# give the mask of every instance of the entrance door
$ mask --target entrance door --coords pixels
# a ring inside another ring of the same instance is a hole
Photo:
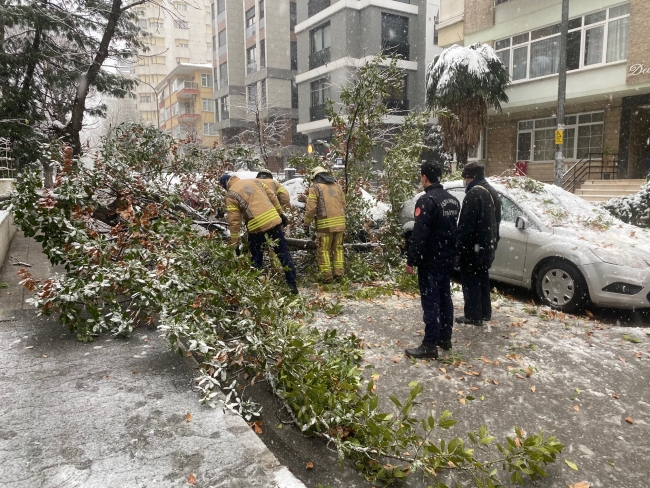
[[[650,105],[642,105],[632,109],[630,124],[630,135],[628,163],[628,178],[633,179],[644,179],[650,171],[650,163],[648,162],[650,158]]]

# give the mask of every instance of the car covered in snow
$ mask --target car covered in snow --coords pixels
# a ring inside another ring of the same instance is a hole
[[[502,206],[502,219],[500,227],[500,240],[490,272],[491,279],[532,289],[546,305],[570,313],[582,309],[589,301],[597,306],[634,309],[650,307],[650,234],[648,230],[627,224],[613,217],[606,211],[556,186],[544,184],[524,177],[488,178],[500,195]],[[414,206],[421,193],[405,203],[400,213],[400,221],[407,240],[414,223]],[[461,202],[466,192],[461,181],[445,183],[445,188]]]

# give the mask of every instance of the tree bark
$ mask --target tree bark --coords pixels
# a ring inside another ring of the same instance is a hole
[[[115,33],[119,19],[123,12],[122,7],[122,0],[113,0],[112,3],[111,11],[108,17],[108,21],[96,54],[87,72],[82,75],[79,81],[73,106],[71,119],[66,128],[68,136],[68,142],[72,145],[74,155],[79,155],[81,151],[80,134],[82,128],[86,105],[86,101],[90,88],[94,83],[103,65],[109,54],[109,47]]]

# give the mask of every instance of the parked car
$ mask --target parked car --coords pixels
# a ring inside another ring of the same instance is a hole
[[[650,307],[650,231],[621,222],[609,213],[558,187],[537,182],[528,178],[508,178],[490,178],[490,182],[499,193],[502,205],[501,237],[490,273],[493,280],[532,289],[546,306],[571,313],[581,310],[589,301],[598,306],[634,309]],[[421,193],[404,204],[399,218],[407,240],[414,224],[414,206]],[[445,188],[462,202],[465,194],[461,180],[444,184]]]

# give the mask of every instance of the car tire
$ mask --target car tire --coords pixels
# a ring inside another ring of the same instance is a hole
[[[583,310],[589,300],[588,286],[581,272],[571,263],[567,261],[559,259],[556,259],[545,262],[540,268],[537,273],[535,282],[536,288],[536,292],[543,304],[566,313],[575,313]]]

